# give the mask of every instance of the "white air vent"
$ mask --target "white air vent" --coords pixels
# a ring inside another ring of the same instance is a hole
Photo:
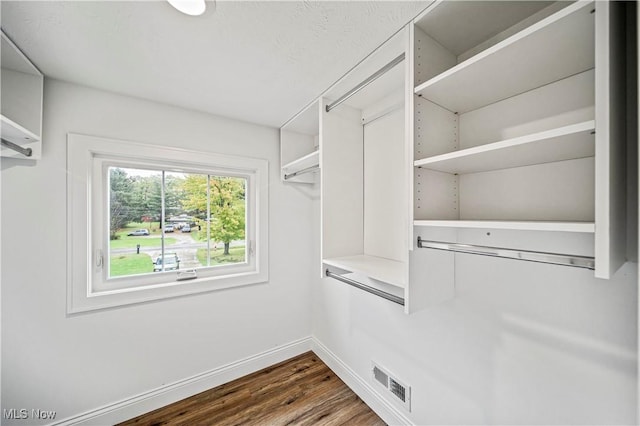
[[[385,395],[392,395],[394,400],[400,403],[401,406],[410,412],[410,388],[395,378],[385,370],[376,364],[372,362],[372,380],[382,386],[389,394]]]

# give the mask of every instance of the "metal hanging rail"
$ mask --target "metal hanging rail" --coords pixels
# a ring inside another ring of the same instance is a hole
[[[330,104],[326,105],[326,112],[330,112],[331,110],[335,108],[365,87],[383,75],[398,64],[402,62],[405,58],[405,54],[403,53],[397,57],[370,76],[348,92],[334,102]]]
[[[315,171],[319,169],[319,165],[314,165],[304,169],[288,174],[284,174],[284,179],[287,180],[296,176]]]
[[[590,269],[595,269],[595,261],[593,257],[570,255],[542,252],[510,249],[454,243],[422,240],[419,236],[416,244],[420,248],[426,248],[464,253],[528,261],[535,262]]]
[[[325,270],[325,276],[333,278],[360,289],[388,300],[398,304],[404,306],[405,303],[403,298],[366,285],[359,282],[343,276],[332,272],[328,269]]]
[[[31,157],[32,155],[32,149],[30,148],[24,148],[14,143],[9,141],[2,138],[1,140],[1,144],[6,147],[13,150],[18,152],[26,156],[27,157]]]

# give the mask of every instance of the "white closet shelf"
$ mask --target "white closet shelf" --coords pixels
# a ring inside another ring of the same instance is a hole
[[[453,112],[462,113],[476,109],[590,69],[595,66],[594,49],[594,17],[591,12],[594,8],[593,2],[576,2],[548,17],[421,84],[415,88],[415,93]]]
[[[2,138],[4,139],[22,146],[35,142],[39,142],[40,138],[32,132],[3,115],[0,115],[0,133]]]
[[[415,226],[433,227],[456,228],[495,229],[530,231],[572,232],[581,233],[595,233],[595,224],[592,222],[575,222],[553,221],[503,221],[481,220],[417,220],[413,222]]]
[[[319,168],[319,151],[317,150],[282,166],[282,176],[303,172],[315,168]],[[289,179],[289,181],[295,181],[296,176],[294,176]]]
[[[315,151],[295,160],[288,163],[282,166],[282,169],[289,173],[302,170],[306,168],[314,166],[319,165],[319,151]]]
[[[591,120],[585,122],[483,145],[431,157],[415,161],[414,166],[437,171],[455,174],[464,174],[481,172],[546,163],[580,158],[591,157],[595,155],[595,122]]]
[[[40,141],[40,138],[34,133],[26,129],[14,121],[0,114],[0,134],[3,139],[7,140],[23,147],[26,147],[32,144]]]
[[[406,267],[405,263],[388,259],[367,255],[356,255],[343,257],[322,259],[324,264],[352,272],[363,274],[373,279],[401,288],[406,287],[406,279],[405,275]]]

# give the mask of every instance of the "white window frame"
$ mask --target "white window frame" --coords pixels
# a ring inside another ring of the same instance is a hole
[[[68,245],[67,252],[68,286],[67,310],[69,314],[101,309],[260,283],[268,281],[268,160],[240,157],[168,147],[69,133],[67,139]],[[247,180],[246,195],[246,262],[235,264],[197,269],[197,278],[179,282],[176,277],[185,270],[107,278],[109,233],[108,202],[109,197],[108,172],[109,166],[130,167],[144,167],[159,170],[241,177]]]

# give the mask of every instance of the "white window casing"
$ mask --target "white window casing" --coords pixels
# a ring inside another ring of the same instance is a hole
[[[67,313],[70,314],[216,290],[268,281],[268,160],[248,158],[138,143],[70,133],[67,139],[67,168],[68,230],[67,253],[68,282]],[[176,278],[185,270],[107,278],[109,233],[108,202],[109,195],[108,172],[109,166],[128,167],[146,167],[151,169],[246,178],[246,262],[222,266],[197,268],[197,278],[183,281]]]

